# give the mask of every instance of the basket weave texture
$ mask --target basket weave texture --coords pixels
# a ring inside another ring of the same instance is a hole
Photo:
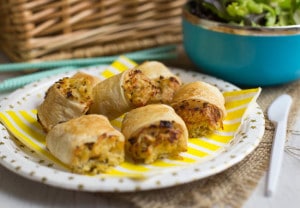
[[[110,55],[174,43],[178,43],[182,41],[181,28],[181,9],[186,0],[77,0],[1,0],[0,7],[0,48],[12,61],[34,61],[67,59]]]

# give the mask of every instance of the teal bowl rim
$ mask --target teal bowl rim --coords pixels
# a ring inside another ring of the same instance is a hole
[[[192,24],[196,26],[199,26],[206,29],[218,32],[240,35],[251,36],[282,36],[295,35],[300,34],[300,25],[279,26],[265,27],[266,26],[258,27],[246,26],[236,25],[214,21],[212,20],[204,19],[192,14],[188,9],[188,8],[187,4],[183,6],[183,10],[182,14],[183,18]]]

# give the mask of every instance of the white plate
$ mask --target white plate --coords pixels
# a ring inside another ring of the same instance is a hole
[[[53,186],[67,189],[94,192],[98,191],[119,192],[133,191],[155,189],[177,185],[201,179],[218,173],[238,163],[257,147],[263,135],[265,120],[261,108],[255,103],[249,110],[247,115],[244,119],[241,127],[233,139],[227,147],[225,151],[220,152],[214,157],[204,161],[195,163],[177,168],[169,169],[167,168],[159,173],[144,179],[135,179],[128,177],[112,177],[105,175],[93,176],[95,177],[75,174],[56,167],[53,162],[35,153],[9,134],[4,126],[0,123],[0,163],[11,171],[29,179]],[[35,108],[42,101],[45,92],[53,82],[64,76],[70,76],[75,72],[69,72],[62,74],[50,77],[28,85],[14,92],[0,101],[1,111],[8,110],[30,110]],[[178,69],[171,69],[185,82],[200,80],[213,84],[218,87],[221,91],[226,91],[239,90],[236,86],[213,77],[198,73],[185,71]],[[99,71],[103,71],[107,66],[98,66],[100,67],[86,68],[83,70],[91,74],[99,75]]]

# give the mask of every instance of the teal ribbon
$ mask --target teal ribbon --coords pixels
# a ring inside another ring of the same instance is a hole
[[[21,63],[16,63],[0,64],[0,72],[5,72],[10,71],[8,72],[22,71],[30,69],[34,69],[41,70],[45,69],[61,67],[70,66],[85,66],[101,64],[107,64],[112,62],[120,56],[118,55],[114,56],[108,56],[92,58],[73,59],[65,60],[49,61],[39,62],[27,63],[29,62]],[[135,61],[138,61],[154,59],[160,60],[174,58],[176,57],[176,45],[168,45],[165,46],[148,49],[122,54]]]
[[[35,69],[42,70],[37,72],[13,78],[7,79],[0,83],[0,92],[16,89],[34,81],[36,81],[49,76],[69,71],[80,70],[84,66],[108,65],[117,59],[119,55],[117,56],[110,56],[95,58],[76,59],[66,60],[52,61],[36,63],[20,63],[0,64],[0,72],[11,72],[22,71],[30,69]],[[177,56],[176,49],[175,45],[166,46],[149,49],[128,53],[122,54],[134,61],[139,62],[147,60],[162,60],[176,58]]]
[[[13,78],[8,79],[3,81],[0,85],[0,92],[7,91],[11,90],[16,89],[32,82],[35,81],[39,80],[48,76],[51,76],[57,74],[75,70],[80,68],[78,67],[74,67],[71,66],[67,67],[63,67],[51,70],[35,73],[25,75]]]

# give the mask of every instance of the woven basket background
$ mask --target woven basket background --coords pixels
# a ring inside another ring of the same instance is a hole
[[[126,52],[173,43],[178,43],[182,41],[181,32],[181,9],[186,0],[77,0],[1,0],[0,5],[0,49],[12,60],[17,62],[28,61],[53,60],[111,55]]]

